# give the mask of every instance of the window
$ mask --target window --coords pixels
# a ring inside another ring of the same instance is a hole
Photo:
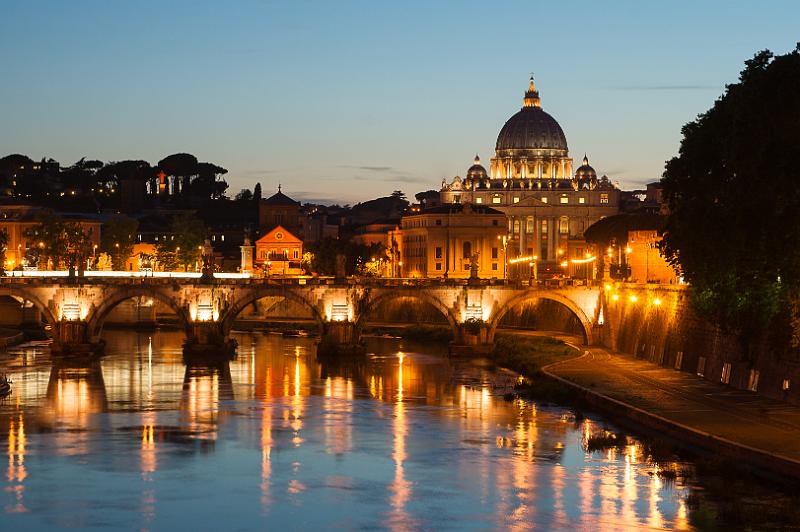
[[[491,253],[491,258],[493,259],[497,259],[498,257],[499,252],[499,248],[495,247],[493,247]]]
[[[515,204],[519,202],[520,200],[520,198],[518,197],[513,197],[513,203]]]
[[[546,204],[547,202],[548,204],[548,198],[546,197],[542,197],[541,200],[541,202]]]
[[[491,268],[493,271],[497,271],[498,269],[498,264],[496,263],[492,263]]]
[[[722,368],[721,379],[720,378],[721,383],[725,384],[729,384],[730,382],[731,370],[731,364],[729,363],[724,363]]]
[[[600,196],[600,204],[608,204],[609,202],[608,194],[606,193],[601,193]]]
[[[706,357],[702,356],[701,355],[698,359],[697,368],[697,372],[696,372],[698,376],[704,376],[705,369]]]
[[[442,269],[442,263],[438,262],[436,263],[435,264],[435,268],[438,272],[439,271]]]
[[[513,223],[513,232],[515,235],[519,235],[520,231],[520,225],[521,227],[520,221],[519,219],[515,219]]]
[[[534,231],[534,220],[533,216],[527,216],[526,219],[526,233],[531,235]]]
[[[437,259],[441,259],[442,257],[442,247],[436,247],[435,250],[435,258]]]
[[[756,392],[758,388],[758,384],[760,375],[759,371],[751,368],[749,376],[747,389],[751,391]]]
[[[782,391],[788,391],[790,388],[790,379],[788,378],[784,378],[782,382]]]
[[[224,243],[225,239],[225,235],[223,234],[221,235],[220,236],[221,241],[223,241]]]
[[[497,219],[493,219],[492,221],[492,225],[494,226],[498,226],[499,224]]]
[[[437,226],[441,226],[442,224],[442,220],[440,219],[436,219],[435,221],[435,225]]]
[[[561,217],[559,221],[559,230],[560,234],[568,234],[569,232],[569,219],[566,217]]]
[[[462,257],[466,259],[471,257],[472,254],[471,249],[471,243],[468,241],[463,243],[462,250]]]
[[[460,195],[454,195],[453,198],[453,202],[457,204],[461,202],[460,197]]]
[[[501,202],[501,197],[498,195],[496,195],[492,197],[492,203],[495,204],[500,204]]]
[[[475,203],[478,204],[482,204],[482,199],[481,197],[477,197],[476,199],[475,197]]]
[[[682,366],[683,351],[677,351],[674,365],[674,369],[679,370],[683,367]]]
[[[293,250],[293,257],[294,259],[298,259],[299,257],[299,250]]]
[[[580,197],[578,201],[580,205],[581,204],[585,204],[585,199],[584,197]]]
[[[562,195],[560,198],[560,203],[563,204],[568,204],[569,200],[567,196],[566,195]]]

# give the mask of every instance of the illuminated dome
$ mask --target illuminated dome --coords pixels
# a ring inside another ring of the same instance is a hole
[[[593,167],[589,165],[588,156],[584,155],[582,166],[577,169],[575,174],[576,178],[581,179],[586,179],[597,178],[597,174]]]
[[[533,78],[531,78],[529,87],[525,94],[523,107],[505,123],[498,136],[496,146],[497,157],[502,157],[508,155],[526,155],[526,151],[533,155],[539,155],[543,152],[548,152],[553,155],[567,155],[567,140],[561,127],[553,117],[541,109],[539,94],[535,87]]]
[[[468,179],[485,179],[488,175],[486,169],[481,165],[481,161],[478,155],[476,155],[474,160],[474,164],[468,169],[466,174]]]

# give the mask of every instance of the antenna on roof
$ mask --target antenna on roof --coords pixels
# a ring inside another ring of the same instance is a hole
[[[281,192],[281,185],[279,182],[278,188],[278,192]]]

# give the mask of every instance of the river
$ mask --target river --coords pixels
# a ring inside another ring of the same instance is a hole
[[[606,426],[600,417],[577,417],[570,409],[502,398],[503,386],[513,383],[514,375],[496,372],[480,362],[446,358],[441,350],[392,339],[370,340],[368,358],[360,362],[318,363],[313,340],[258,333],[236,335],[240,353],[234,361],[218,367],[186,367],[181,356],[180,332],[107,331],[107,355],[94,365],[53,363],[46,347],[22,346],[2,355],[2,369],[14,380],[14,394],[0,402],[0,432],[6,456],[0,497],[3,530],[29,530],[68,527],[154,530],[315,529],[335,527],[366,529],[528,529],[575,529],[691,528],[686,499],[694,488],[681,478],[664,479],[645,458],[642,445],[634,439],[626,446],[587,452],[587,440]]]

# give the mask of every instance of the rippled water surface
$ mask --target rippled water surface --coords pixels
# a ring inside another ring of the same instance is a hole
[[[186,367],[180,353],[181,334],[169,332],[145,333],[109,330],[107,356],[92,365],[52,364],[46,349],[26,347],[1,355],[3,369],[14,381],[14,394],[0,403],[0,434],[7,459],[2,467],[2,529],[23,530],[59,527],[80,527],[167,530],[356,528],[430,529],[587,528],[687,528],[686,486],[655,476],[638,443],[612,451],[586,452],[586,437],[603,429],[599,419],[576,419],[569,409],[502,400],[503,386],[512,382],[513,376],[494,373],[474,362],[450,360],[435,350],[389,340],[374,341],[366,362],[317,363],[312,340],[260,334],[239,335],[239,357],[221,367]]]

